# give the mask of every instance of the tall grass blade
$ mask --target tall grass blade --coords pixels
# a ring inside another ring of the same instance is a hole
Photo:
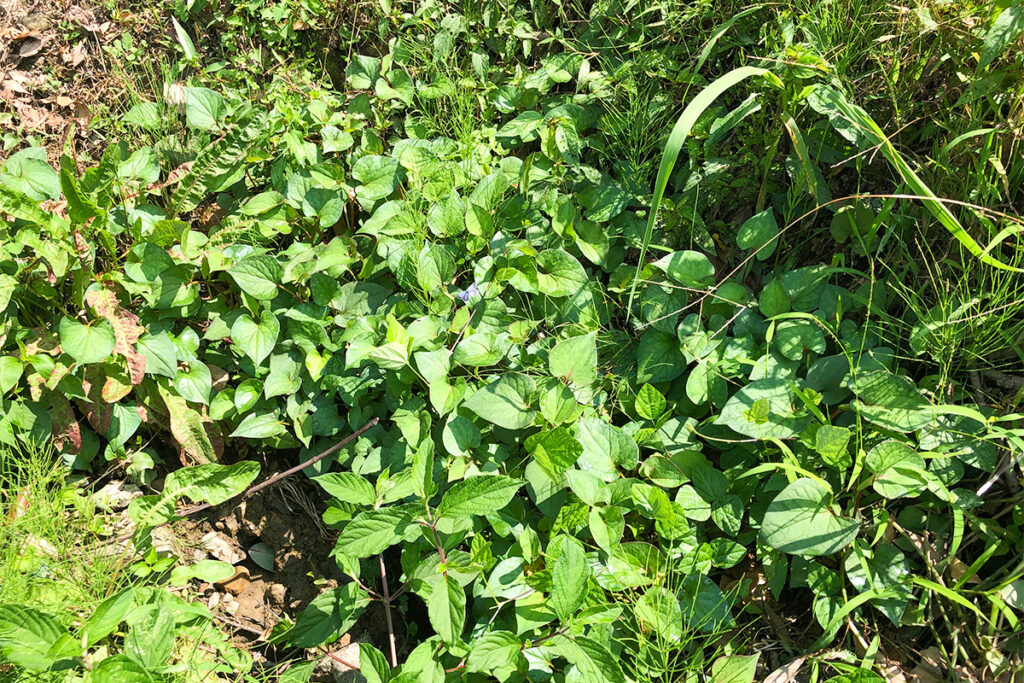
[[[860,107],[849,102],[841,92],[826,86],[819,86],[816,91],[820,103],[831,117],[839,117],[853,124],[868,143],[879,147],[882,154],[896,170],[905,184],[920,196],[925,197],[922,201],[928,210],[970,253],[987,265],[1016,272],[1024,272],[1023,269],[1004,263],[992,256],[990,252],[998,246],[998,242],[992,242],[984,248],[969,234],[950,210],[931,190],[898,152],[878,124]]]
[[[656,181],[647,224],[642,244],[635,276],[631,285],[627,308],[627,324],[631,318],[633,303],[639,274],[643,266],[648,248],[653,236],[653,231],[659,209],[670,177],[685,141],[700,116],[720,95],[730,88],[748,78],[768,73],[767,69],[746,66],[728,72],[711,83],[699,93],[684,109],[672,130],[663,153]]]

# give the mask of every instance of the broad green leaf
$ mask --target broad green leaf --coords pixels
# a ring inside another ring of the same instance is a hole
[[[522,485],[521,481],[498,475],[477,475],[455,483],[443,496],[437,510],[438,515],[453,517],[492,514],[502,509],[512,499],[516,492]]]
[[[734,655],[718,657],[712,664],[710,683],[753,683],[760,654],[753,655]]]
[[[842,516],[834,507],[831,493],[820,483],[810,478],[801,478],[790,484],[777,495],[769,505],[763,519],[759,536],[762,543],[782,552],[805,556],[832,555],[850,544],[856,536],[859,524],[856,520]]]
[[[127,113],[122,117],[122,121],[149,130],[158,130],[162,124],[162,119],[160,106],[153,102],[140,102],[131,107]]]
[[[574,667],[574,680],[580,683],[626,683],[626,678],[618,661],[609,648],[599,642],[583,636],[578,636],[572,639],[561,637],[555,641],[555,646],[560,654],[566,658]]]
[[[47,161],[45,148],[39,147],[30,147],[11,154],[0,174],[0,183],[13,190],[18,191],[35,201],[55,200],[60,196],[61,188],[58,174]]]
[[[541,293],[554,297],[564,297],[573,295],[585,287],[588,281],[586,273],[577,259],[565,251],[558,249],[549,249],[539,253],[536,258],[538,285]]]
[[[362,55],[354,55],[346,68],[346,79],[350,87],[357,90],[366,90],[372,88],[380,75],[382,66],[380,58]]]
[[[371,506],[377,501],[377,495],[373,486],[363,477],[353,472],[331,472],[312,479],[331,496],[343,502],[360,506]]]
[[[354,138],[349,132],[339,129],[334,126],[325,126],[321,129],[322,147],[323,152],[327,153],[345,151],[352,147],[354,143]]]
[[[678,598],[674,593],[663,586],[656,585],[646,589],[636,602],[634,612],[637,619],[661,638],[670,643],[679,641],[682,635],[683,619],[682,611]]]
[[[845,571],[850,583],[861,593],[875,589],[884,589],[892,591],[892,596],[873,599],[870,604],[890,620],[894,627],[899,627],[905,610],[913,596],[911,577],[911,566],[905,555],[893,545],[888,543],[881,543],[872,548],[858,540],[852,551],[848,552],[845,559]]]
[[[92,669],[88,680],[92,683],[96,683],[109,681],[117,683],[153,683],[158,680],[145,666],[126,654],[117,654],[100,660]]]
[[[822,425],[815,434],[815,449],[826,463],[833,466],[839,466],[849,459],[848,446],[852,433],[848,428],[828,425]]]
[[[663,414],[666,408],[666,401],[664,396],[655,388],[649,384],[644,384],[638,392],[634,402],[634,407],[636,411],[642,418],[650,420],[655,420]]]
[[[233,403],[236,411],[240,414],[244,414],[255,406],[263,392],[263,383],[259,380],[250,378],[240,383],[235,389],[233,399]]]
[[[592,472],[608,481],[612,481],[618,477],[615,467],[628,471],[635,469],[639,458],[639,449],[635,441],[619,427],[598,418],[583,418],[577,422],[577,437],[583,449],[578,463],[581,468]]]
[[[0,605],[0,651],[8,661],[29,671],[44,671],[60,659],[78,654],[75,648],[76,642],[68,636],[67,631],[54,616],[40,611],[34,608],[15,604]]]
[[[453,277],[455,272],[455,263],[448,249],[440,245],[426,244],[419,253],[417,260],[417,280],[419,284],[428,294],[433,295],[440,293]]]
[[[205,559],[190,565],[174,567],[169,580],[170,584],[176,586],[183,586],[194,578],[207,583],[216,583],[224,581],[235,575],[235,568],[229,563],[217,560]]]
[[[411,518],[403,511],[393,508],[381,508],[361,512],[346,525],[336,543],[333,554],[356,558],[369,557],[380,553],[401,539],[409,526],[413,523]]]
[[[523,644],[516,635],[508,631],[492,631],[473,641],[467,660],[467,673],[492,673],[498,670],[515,668],[521,660],[521,649]]]
[[[561,620],[568,621],[585,601],[587,596],[587,586],[592,573],[581,544],[574,538],[566,536],[563,540],[561,554],[555,562],[552,574],[552,584],[550,597],[553,608]]]
[[[241,438],[264,439],[285,433],[286,427],[274,412],[248,414],[228,436],[232,438]]]
[[[24,371],[24,365],[19,359],[12,356],[0,356],[0,395],[3,395],[17,385]]]
[[[187,86],[183,88],[184,94],[184,105],[186,120],[189,125],[195,128],[206,131],[219,128],[226,113],[226,107],[222,96],[209,88]]]
[[[646,331],[641,338],[637,350],[637,381],[645,383],[658,383],[671,381],[683,373],[687,364],[686,360],[680,348],[680,344],[677,336],[655,328],[651,328]]]
[[[823,330],[818,324],[807,320],[786,320],[777,325],[773,342],[783,356],[789,360],[798,361],[805,357],[807,350],[820,355],[826,352],[826,342]]]
[[[444,642],[449,644],[458,643],[465,625],[466,615],[466,594],[460,583],[451,574],[445,573],[440,585],[434,587],[427,600],[427,612],[431,625]]]
[[[524,429],[532,424],[537,413],[531,406],[532,397],[536,390],[536,385],[528,376],[519,374],[504,374],[496,381],[481,388],[465,400],[464,406],[482,418],[505,429],[518,430]]]
[[[560,426],[530,436],[525,440],[525,445],[537,463],[548,476],[554,481],[559,481],[569,467],[576,463],[584,449],[567,428]]]
[[[979,57],[978,70],[983,69],[991,64],[1003,51],[1010,44],[1024,33],[1024,5],[1012,4],[1000,12],[985,35]]]
[[[133,500],[129,506],[129,515],[139,528],[148,527],[164,523],[174,518],[175,504],[181,498],[186,498],[195,503],[206,503],[218,505],[243,492],[259,473],[260,465],[251,461],[242,461],[232,465],[226,466],[212,463],[178,469],[166,476],[163,490],[159,495],[145,496]]]
[[[283,277],[283,267],[275,258],[269,255],[260,255],[254,254],[245,257],[227,271],[243,291],[258,300],[270,300],[276,296]]]
[[[760,379],[749,383],[729,398],[719,415],[715,420],[715,424],[723,425],[744,436],[761,439],[782,439],[794,437],[802,431],[810,421],[810,416],[799,416],[794,409],[795,397],[785,379]]]
[[[922,428],[934,422],[937,417],[937,411],[921,394],[910,380],[883,370],[858,373],[849,385],[858,398],[854,404],[857,410],[869,420],[877,425],[900,432],[911,432]]]
[[[906,444],[895,440],[889,440],[879,444],[868,452],[865,461],[866,467],[875,474],[872,485],[876,492],[886,498],[894,499],[909,496],[916,496],[927,490],[928,480],[926,476],[927,469],[924,459],[912,448]]]
[[[179,368],[173,383],[174,388],[178,395],[187,400],[195,403],[208,404],[212,387],[212,375],[208,366],[201,362],[194,362],[189,365],[187,370]]]
[[[248,314],[240,315],[235,321],[231,328],[231,334],[232,342],[258,366],[270,355],[278,341],[280,330],[280,325],[276,316],[268,310],[261,310],[259,322],[254,321]]]
[[[707,633],[719,632],[723,628],[733,625],[730,599],[725,596],[717,584],[705,575],[695,573],[689,575],[683,580],[681,589],[677,593],[684,618],[684,623],[687,627]]]
[[[133,605],[135,597],[134,588],[125,588],[101,602],[82,626],[81,631],[84,641],[88,645],[95,644],[115,631]]]
[[[461,415],[452,415],[446,422],[442,432],[442,443],[449,454],[458,457],[469,453],[481,444],[481,432],[471,419]]]
[[[451,357],[453,361],[461,365],[473,367],[488,367],[496,364],[506,355],[512,343],[507,334],[497,334],[491,331],[484,331],[472,334],[463,338],[455,348]]]
[[[389,157],[377,156],[363,156],[358,159],[352,169],[352,175],[361,184],[355,189],[360,200],[371,202],[385,198],[391,194],[399,184],[400,176],[400,166],[397,160]]]
[[[143,335],[136,344],[137,351],[146,357],[145,370],[146,374],[159,375],[173,379],[177,374],[177,353],[173,342],[166,333]]]
[[[559,341],[549,352],[549,368],[553,376],[567,381],[578,386],[588,386],[597,379],[597,360],[596,333],[592,332],[588,334]]]
[[[320,594],[296,617],[295,625],[282,636],[291,645],[302,648],[312,648],[335,641],[347,632],[370,601],[368,596],[354,583],[348,583]]]
[[[107,321],[103,320],[90,325],[79,323],[67,317],[62,317],[58,326],[62,350],[70,355],[79,364],[97,363],[105,360],[113,353],[116,341],[113,329]]]
[[[714,267],[706,255],[696,251],[688,250],[684,251],[677,251],[667,255],[653,264],[660,269],[671,279],[685,286],[701,289],[713,283],[715,272]]]
[[[523,112],[510,121],[505,124],[498,130],[497,135],[500,138],[517,138],[523,143],[531,142],[539,137],[539,131],[543,129],[544,125],[544,118],[542,113],[537,111],[529,110]]]
[[[391,680],[392,674],[390,666],[382,653],[375,647],[371,644],[362,642],[359,645],[359,671],[366,679],[368,683],[386,683]]]

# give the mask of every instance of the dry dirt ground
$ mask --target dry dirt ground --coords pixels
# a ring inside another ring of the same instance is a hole
[[[103,135],[92,127],[93,118],[110,111],[124,100],[126,85],[117,64],[102,48],[123,36],[125,26],[110,11],[95,3],[66,0],[0,0],[0,159],[6,158],[18,140],[26,140],[45,145],[53,162],[64,151],[76,156],[90,153],[104,143]]]

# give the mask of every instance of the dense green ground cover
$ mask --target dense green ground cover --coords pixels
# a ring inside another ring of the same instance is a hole
[[[163,49],[143,54],[108,45],[132,97],[96,117],[112,144],[77,156],[11,139],[0,179],[0,437],[9,547],[56,535],[63,557],[76,545],[52,517],[69,513],[84,546],[118,534],[93,517],[88,488],[64,481],[119,468],[148,491],[130,504],[133,554],[99,565],[78,595],[58,589],[76,575],[40,549],[0,556],[0,676],[94,680],[308,680],[314,662],[376,601],[390,619],[417,624],[400,640],[361,644],[360,668],[369,681],[755,681],[781,664],[809,680],[892,681],[897,674],[991,681],[1021,676],[1024,587],[1019,414],[1024,308],[1020,141],[1024,4],[928,3],[907,7],[870,2],[727,3],[393,2],[337,6],[302,0],[224,6],[199,0],[162,5]],[[235,570],[215,560],[197,567],[156,553],[151,533],[193,503],[225,504],[258,479],[268,451],[296,465],[371,423],[339,452],[296,475],[316,482],[340,575],[347,577],[250,649],[297,663],[281,676],[228,644],[207,608],[158,587],[224,579]],[[124,4],[110,10],[145,27],[154,10]]]

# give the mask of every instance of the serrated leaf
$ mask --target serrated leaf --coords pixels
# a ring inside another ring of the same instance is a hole
[[[338,473],[328,473],[312,479],[331,496],[343,502],[363,506],[373,505],[377,501],[377,496],[373,486],[363,477],[353,472],[342,472]]]
[[[522,645],[521,641],[512,633],[508,631],[494,631],[485,634],[474,641],[467,660],[467,671],[471,673],[491,673],[500,669],[514,668],[521,657],[520,653]]]
[[[284,639],[294,647],[311,648],[335,641],[347,632],[370,601],[368,596],[354,583],[348,583],[325,592],[315,598],[296,618],[295,626],[284,634]]]
[[[428,618],[435,631],[445,643],[452,644],[459,641],[465,625],[466,613],[466,597],[464,589],[452,575],[447,573],[443,576],[441,585],[435,586],[431,592],[427,602]]]
[[[400,540],[408,527],[414,522],[405,512],[392,508],[381,508],[361,512],[346,525],[336,543],[333,554],[356,558],[369,557],[380,553]]]
[[[487,515],[498,511],[508,504],[522,485],[522,481],[499,475],[477,475],[455,483],[443,496],[437,510],[439,516],[455,517],[477,515]]]

